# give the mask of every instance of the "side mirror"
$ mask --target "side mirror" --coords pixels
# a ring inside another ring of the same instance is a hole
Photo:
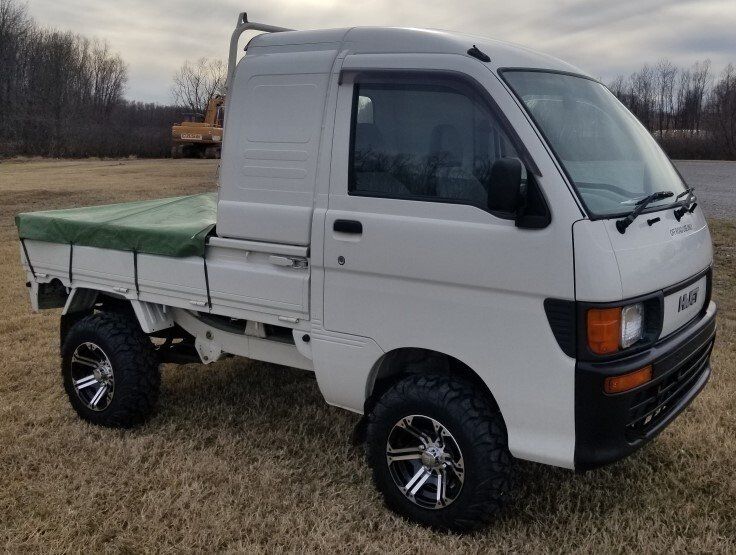
[[[516,158],[503,158],[496,161],[491,168],[490,177],[490,188],[488,198],[488,210],[510,214],[516,217],[521,215],[526,205],[527,190],[526,185],[522,180],[523,168],[521,161]]]

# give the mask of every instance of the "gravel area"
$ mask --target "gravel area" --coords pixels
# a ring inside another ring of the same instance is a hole
[[[728,219],[732,220],[736,219],[736,161],[674,161],[675,164],[689,185],[694,187],[698,200],[706,215],[710,218]]]

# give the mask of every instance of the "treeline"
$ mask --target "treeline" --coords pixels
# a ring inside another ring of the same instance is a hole
[[[126,101],[123,96],[127,80],[127,68],[120,56],[110,51],[105,43],[88,39],[72,33],[40,28],[28,15],[24,6],[13,0],[0,0],[0,156],[29,155],[72,157],[99,156],[167,156],[170,151],[170,131],[172,123],[183,120],[180,108]]]
[[[16,0],[0,0],[0,156],[31,155],[76,157],[95,156],[168,156],[170,152],[170,132],[172,124],[183,120],[187,111],[202,111],[207,99],[221,87],[223,68],[204,59],[193,65],[185,64],[175,78],[172,93],[185,108],[126,101],[123,96],[127,80],[127,67],[118,54],[111,52],[105,43],[87,39],[75,34],[40,28]],[[708,61],[698,62],[690,68],[680,69],[665,59],[653,66],[646,65],[628,77],[619,76],[609,85],[614,94],[644,123],[672,158],[736,159],[736,68],[731,64],[716,78]]]
[[[646,65],[628,77],[618,76],[608,87],[639,119],[655,137],[672,158],[715,159],[736,159],[736,69],[731,63],[719,76],[713,76],[709,60],[695,63],[692,67],[681,69],[665,59],[652,66]]]

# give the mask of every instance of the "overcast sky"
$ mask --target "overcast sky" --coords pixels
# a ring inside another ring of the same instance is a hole
[[[129,81],[126,96],[131,99],[169,103],[171,77],[184,60],[206,56],[226,59],[228,41],[239,11],[248,10],[250,20],[298,29],[376,25],[425,27],[467,32],[522,44],[566,60],[607,81],[619,73],[627,74],[664,57],[681,66],[709,57],[717,73],[729,62],[736,62],[736,0],[460,0],[453,2],[434,0],[216,0],[29,0],[29,12],[40,24],[106,40],[123,58],[129,67]]]

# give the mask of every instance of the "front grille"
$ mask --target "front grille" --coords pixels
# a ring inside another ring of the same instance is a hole
[[[678,403],[692,388],[699,378],[707,369],[709,358],[713,345],[713,339],[691,354],[663,376],[658,378],[650,385],[645,387],[634,396],[629,412],[630,418],[626,428],[627,439],[631,441],[644,437],[651,429],[668,416]]]

